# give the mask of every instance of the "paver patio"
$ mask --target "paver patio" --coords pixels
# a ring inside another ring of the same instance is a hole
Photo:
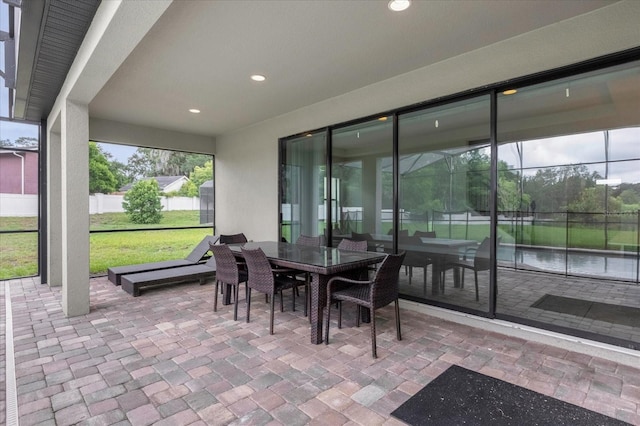
[[[275,312],[275,335],[268,334],[268,306],[262,297],[253,296],[251,324],[245,323],[242,302],[239,309],[240,321],[234,321],[231,305],[213,311],[213,286],[194,283],[147,291],[136,299],[109,283],[105,277],[91,279],[91,313],[66,319],[60,305],[61,291],[39,284],[38,277],[0,282],[0,294],[4,297],[10,285],[19,417],[20,425],[52,424],[123,425],[181,425],[230,424],[281,425],[400,424],[390,413],[453,363],[634,424],[640,424],[640,369],[598,358],[447,321],[407,309],[401,309],[403,341],[395,341],[393,305],[378,311],[378,360],[371,359],[368,325],[356,329],[353,319],[354,309],[345,305],[342,331],[332,326],[329,346],[309,344],[309,323],[300,311]],[[4,299],[0,306],[3,343],[5,334]],[[2,369],[8,368],[2,344]],[[4,392],[1,407],[5,411]]]

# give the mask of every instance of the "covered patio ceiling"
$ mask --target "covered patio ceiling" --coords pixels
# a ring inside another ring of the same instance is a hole
[[[385,1],[174,1],[88,105],[91,117],[213,137],[232,132],[330,98],[338,99],[342,95],[472,51],[510,39],[543,27],[606,7],[617,2],[606,0],[560,2],[551,0],[521,1],[480,0],[476,1],[415,1],[407,11],[392,14]],[[59,55],[77,48],[77,43],[56,41],[52,36],[69,28],[65,19],[52,19],[56,8],[69,3],[62,0],[36,0],[23,3],[23,23],[31,22],[30,30],[38,33],[20,34],[21,38],[33,38],[31,43],[20,43],[16,117],[37,121],[47,117],[57,91],[51,90],[39,97],[35,96],[45,79],[54,74],[65,76],[68,70],[48,61],[47,56],[55,48]],[[74,24],[91,22],[92,13],[67,15]],[[249,79],[251,74],[263,74],[268,79],[260,84]],[[96,8],[100,1],[85,0],[76,4]],[[81,41],[85,33],[75,32],[76,41]],[[200,114],[189,113],[190,108],[200,109]],[[532,49],[531,55],[543,54]]]

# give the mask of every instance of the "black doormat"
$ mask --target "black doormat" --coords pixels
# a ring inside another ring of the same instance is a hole
[[[590,301],[546,294],[530,306],[540,309],[582,317],[594,320],[604,321],[610,323],[635,327],[640,327],[640,308]]]
[[[462,425],[547,425],[598,426],[629,425],[624,422],[553,398],[458,366],[453,365],[427,385],[393,412],[392,416],[412,426],[425,425],[441,425],[445,426]]]

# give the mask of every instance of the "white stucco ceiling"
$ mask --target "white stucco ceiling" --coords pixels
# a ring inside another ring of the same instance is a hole
[[[175,1],[90,103],[91,117],[210,136],[217,136],[453,57],[616,3],[604,0],[578,1],[539,0],[501,1],[491,0],[415,1],[407,11],[395,14],[388,10],[386,0],[338,1]],[[255,73],[264,74],[268,79],[262,83],[251,82],[249,76]],[[201,114],[188,113],[189,108],[200,108]]]

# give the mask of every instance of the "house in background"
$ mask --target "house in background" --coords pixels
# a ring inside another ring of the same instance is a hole
[[[34,152],[22,151],[6,149],[0,149],[0,193],[7,194],[38,194],[38,153]]]
[[[158,176],[149,178],[143,180],[154,179],[158,184],[160,191],[164,193],[168,193],[180,190],[185,183],[189,181],[188,177],[182,176]],[[124,186],[120,188],[120,192],[127,192],[136,183],[132,183]]]

